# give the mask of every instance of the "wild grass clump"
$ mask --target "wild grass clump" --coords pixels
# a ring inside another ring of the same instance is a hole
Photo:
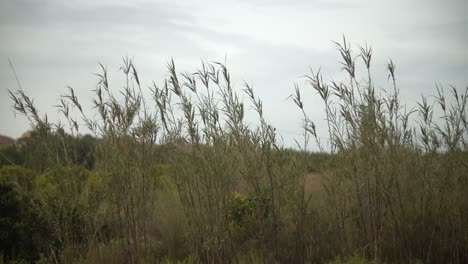
[[[457,201],[466,200],[466,187],[468,172],[466,154],[468,86],[462,93],[452,86],[449,95],[445,94],[443,88],[438,86],[435,101],[431,103],[424,96],[416,108],[409,109],[401,104],[396,79],[395,65],[391,60],[387,65],[390,88],[386,91],[376,91],[371,73],[372,48],[361,47],[359,55],[355,55],[344,38],[342,43],[335,43],[342,57],[343,70],[348,74],[344,81],[324,81],[319,70],[305,76],[308,83],[320,96],[324,103],[330,138],[333,165],[325,174],[325,188],[333,222],[330,227],[338,241],[340,254],[344,256],[357,252],[376,261],[385,260],[400,262],[415,258],[428,262],[462,262],[467,256],[463,253],[467,238],[466,225],[460,221],[467,211],[466,203]],[[295,90],[294,102],[303,110],[299,90]],[[356,59],[362,59],[365,71],[359,76]],[[304,113],[305,123],[311,122]]]
[[[466,196],[468,168],[466,152],[468,88],[462,93],[452,87],[450,100],[439,86],[435,105],[425,99],[413,110],[401,105],[393,61],[388,64],[390,87],[386,93],[375,89],[371,71],[372,49],[364,46],[356,57],[347,42],[336,43],[343,60],[342,64],[347,76],[344,81],[324,81],[320,71],[305,75],[306,82],[323,98],[331,148],[328,154],[318,138],[315,124],[309,119],[298,84],[291,98],[301,111],[303,138],[297,140],[299,150],[286,149],[280,142],[276,130],[266,119],[263,104],[250,85],[244,83],[243,90],[233,87],[230,72],[223,63],[204,63],[194,73],[179,73],[172,59],[167,65],[168,75],[161,85],[154,83],[149,88],[152,98],[145,97],[140,78],[132,61],[124,58],[121,70],[125,79],[123,88],[115,90],[110,86],[107,68],[101,65],[91,113],[85,110],[71,87],[59,99],[58,107],[68,127],[51,123],[46,116],[42,116],[22,88],[10,94],[15,110],[29,119],[34,133],[16,151],[2,152],[2,160],[9,160],[30,169],[32,176],[1,176],[11,184],[24,187],[14,190],[28,200],[26,207],[31,208],[50,232],[50,237],[41,237],[42,247],[34,246],[52,262],[61,263],[312,263],[342,262],[349,263],[402,263],[417,259],[430,263],[463,263],[468,257],[465,252],[468,236],[466,222],[468,207]],[[248,110],[257,114],[257,125],[248,125],[245,119]],[[307,148],[315,141],[322,153],[312,154]],[[6,256],[10,261],[22,257],[8,251]],[[364,62],[364,73],[358,72],[358,57]],[[82,136],[83,125],[92,135]],[[242,94],[249,100],[243,103]]]

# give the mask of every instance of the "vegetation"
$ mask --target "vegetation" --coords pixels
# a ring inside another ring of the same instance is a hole
[[[347,42],[336,43],[343,60],[342,64],[347,76],[341,81],[324,81],[319,70],[306,75],[307,84],[323,98],[331,147],[328,153],[318,139],[315,126],[304,109],[304,103],[298,84],[291,99],[298,106],[303,119],[303,136],[297,150],[287,149],[279,143],[277,132],[266,120],[262,102],[247,83],[241,92],[232,87],[230,71],[221,63],[204,63],[194,74],[178,73],[172,60],[168,65],[168,77],[160,87],[153,82],[151,100],[144,97],[137,71],[131,60],[124,59],[122,70],[126,80],[122,90],[114,90],[109,86],[107,69],[102,65],[91,114],[83,109],[72,88],[60,98],[59,109],[68,123],[69,133],[40,114],[22,88],[10,93],[15,111],[27,117],[34,131],[22,144],[0,150],[1,263],[310,263],[468,263],[468,198],[467,110],[468,86],[462,93],[452,86],[450,95],[446,95],[442,87],[437,87],[438,97],[431,103],[425,97],[413,110],[401,105],[393,61],[387,65],[391,90],[376,91],[371,72],[372,49],[361,46],[359,56],[354,55]],[[256,112],[258,126],[247,125],[244,118],[249,108]],[[310,153],[307,148],[315,141],[321,153]],[[356,59],[364,61],[364,72],[359,74]],[[82,136],[81,130],[84,125],[92,135]],[[239,93],[244,93],[250,102],[242,102]]]

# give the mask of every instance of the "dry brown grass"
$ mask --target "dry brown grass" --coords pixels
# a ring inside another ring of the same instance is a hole
[[[324,194],[323,181],[323,176],[322,174],[317,172],[318,173],[310,173],[305,176],[305,182],[304,187],[305,185],[305,191],[307,194],[318,195]]]

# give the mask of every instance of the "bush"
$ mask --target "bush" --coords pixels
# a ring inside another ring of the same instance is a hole
[[[43,248],[42,243],[48,243],[47,230],[35,213],[31,204],[29,198],[20,193],[13,183],[6,183],[2,182],[0,186],[0,248],[4,261],[28,262],[39,258],[39,253]]]

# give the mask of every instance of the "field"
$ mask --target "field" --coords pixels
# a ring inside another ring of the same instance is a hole
[[[30,121],[32,133],[0,151],[0,263],[468,263],[468,130],[467,113],[468,89],[435,87],[436,97],[425,97],[415,106],[402,106],[393,61],[387,64],[388,80],[392,88],[388,91],[376,90],[371,70],[372,48],[360,47],[356,54],[344,40],[336,44],[347,77],[342,80],[324,81],[320,71],[312,71],[305,76],[309,88],[314,89],[323,101],[323,109],[326,113],[330,145],[329,150],[318,138],[315,124],[304,109],[307,98],[301,98],[301,89],[297,84],[290,97],[302,118],[302,138],[297,139],[297,148],[286,148],[280,144],[278,132],[267,121],[262,102],[256,95],[252,86],[232,87],[230,71],[222,63],[204,63],[195,74],[179,74],[173,61],[168,62],[168,76],[163,84],[150,87],[153,98],[144,98],[138,74],[131,60],[125,58],[122,72],[126,81],[121,89],[110,87],[105,66],[99,74],[91,113],[82,107],[73,89],[59,98],[59,108],[66,122],[61,125],[52,122],[42,115],[22,88],[10,92],[13,109]],[[257,126],[245,125],[245,112],[253,110],[257,115]],[[311,144],[321,151],[309,152]],[[358,70],[356,59],[364,66]]]

